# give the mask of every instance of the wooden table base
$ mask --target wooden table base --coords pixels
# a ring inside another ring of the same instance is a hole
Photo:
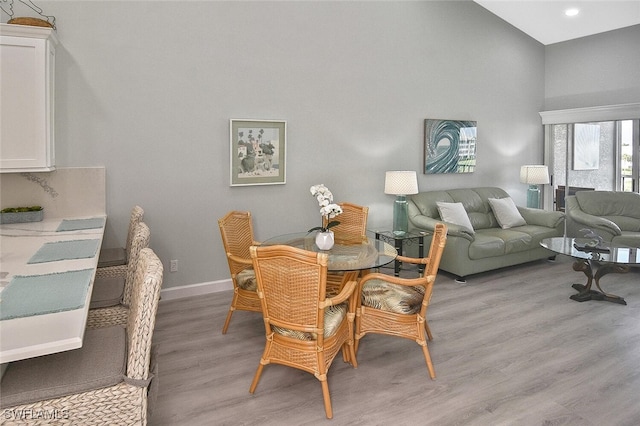
[[[573,284],[572,288],[576,289],[579,293],[569,297],[573,300],[581,302],[591,300],[597,300],[606,301],[626,305],[626,301],[622,297],[604,292],[600,286],[600,278],[609,273],[629,273],[630,267],[626,265],[614,264],[609,263],[599,264],[595,261],[585,260],[576,260],[573,265],[574,271],[581,271],[586,275],[587,279],[586,285],[578,284]],[[591,289],[594,280],[599,291]],[[593,275],[594,266],[599,265],[597,272]]]

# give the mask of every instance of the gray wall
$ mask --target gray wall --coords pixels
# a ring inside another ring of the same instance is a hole
[[[640,102],[640,25],[634,26],[579,39],[545,46],[545,110],[553,110]]]
[[[135,203],[144,207],[152,233],[151,244],[167,267],[170,259],[180,259],[180,272],[165,274],[165,287],[224,280],[229,276],[215,220],[234,208],[253,212],[257,240],[282,233],[305,230],[320,223],[317,204],[308,191],[311,185],[324,182],[338,199],[370,206],[370,228],[390,228],[393,197],[383,194],[384,171],[401,169],[422,170],[424,118],[477,120],[479,141],[476,173],[461,175],[419,175],[420,190],[493,185],[505,188],[519,204],[525,204],[526,186],[518,182],[520,165],[543,161],[542,127],[538,113],[544,107],[544,47],[476,4],[468,1],[380,2],[188,2],[39,1],[45,13],[56,16],[60,43],[57,59],[56,135],[59,166],[106,166],[108,229],[106,245],[124,244],[129,212]],[[229,118],[283,119],[288,121],[287,185],[229,187]]]

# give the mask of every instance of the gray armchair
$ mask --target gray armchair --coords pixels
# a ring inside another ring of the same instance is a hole
[[[578,192],[573,196],[569,196],[566,201],[567,215],[567,227],[566,234],[570,237],[582,237],[584,232],[580,231],[586,228],[592,230],[606,241],[625,246],[640,247],[640,194],[627,192],[605,191],[587,191]]]

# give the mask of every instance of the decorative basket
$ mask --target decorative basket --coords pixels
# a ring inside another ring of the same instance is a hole
[[[43,209],[38,211],[14,212],[0,213],[0,224],[24,223],[29,222],[38,222],[43,220]]]
[[[44,27],[53,28],[53,25],[47,21],[42,19],[29,17],[16,17],[18,18],[13,18],[6,22],[9,24],[21,25],[32,26]]]

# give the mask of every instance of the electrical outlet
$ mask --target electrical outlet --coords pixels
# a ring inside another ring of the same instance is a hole
[[[170,261],[170,272],[177,272],[178,270],[178,260],[176,259]]]

